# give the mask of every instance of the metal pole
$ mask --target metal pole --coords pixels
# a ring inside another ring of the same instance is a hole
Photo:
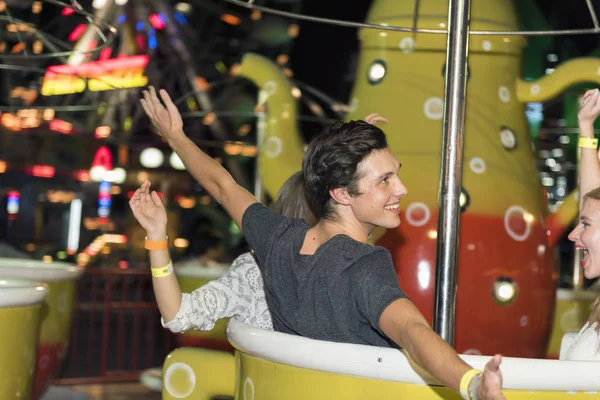
[[[470,22],[470,0],[449,0],[447,51],[445,79],[445,92],[442,155],[442,166],[440,180],[438,232],[437,239],[436,280],[433,326],[435,331],[452,346],[454,345],[454,317],[456,294],[456,280],[459,222],[460,211],[459,206],[459,199],[461,191],[463,142],[468,45]]]

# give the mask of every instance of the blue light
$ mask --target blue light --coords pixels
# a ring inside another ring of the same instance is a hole
[[[181,24],[186,24],[187,22],[187,20],[184,15],[180,12],[175,12],[174,16],[175,20]]]
[[[121,14],[118,18],[117,20],[118,24],[121,24],[125,22],[126,21],[126,17],[125,14]]]
[[[149,36],[148,39],[148,47],[151,49],[155,49],[157,46],[157,40],[155,36]]]
[[[103,181],[100,182],[99,189],[100,193],[110,193],[111,187],[111,183],[103,180]]]
[[[140,21],[136,24],[136,28],[138,31],[142,31],[144,29],[145,25],[146,24],[142,21]]]

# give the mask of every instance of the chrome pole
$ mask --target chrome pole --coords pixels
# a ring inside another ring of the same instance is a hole
[[[438,233],[437,240],[436,281],[433,326],[435,331],[452,346],[454,345],[454,317],[456,294],[456,278],[457,272],[459,219],[460,215],[459,201],[461,189],[463,157],[463,146],[468,45],[470,22],[470,0],[450,0],[449,5],[444,104],[444,119],[442,137],[442,165],[440,179]]]

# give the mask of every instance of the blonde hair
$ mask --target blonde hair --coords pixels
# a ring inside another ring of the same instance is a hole
[[[588,321],[591,327],[595,323],[597,323],[595,330],[600,333],[600,295],[592,303],[590,316]],[[600,187],[589,191],[583,198],[583,202],[590,200],[600,201]],[[592,285],[591,290],[595,291],[596,293],[600,294],[600,279],[597,279],[595,283]]]

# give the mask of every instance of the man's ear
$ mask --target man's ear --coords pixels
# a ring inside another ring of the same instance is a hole
[[[350,197],[346,189],[344,188],[336,188],[329,191],[330,195],[335,202],[342,205],[348,205],[349,203]]]

